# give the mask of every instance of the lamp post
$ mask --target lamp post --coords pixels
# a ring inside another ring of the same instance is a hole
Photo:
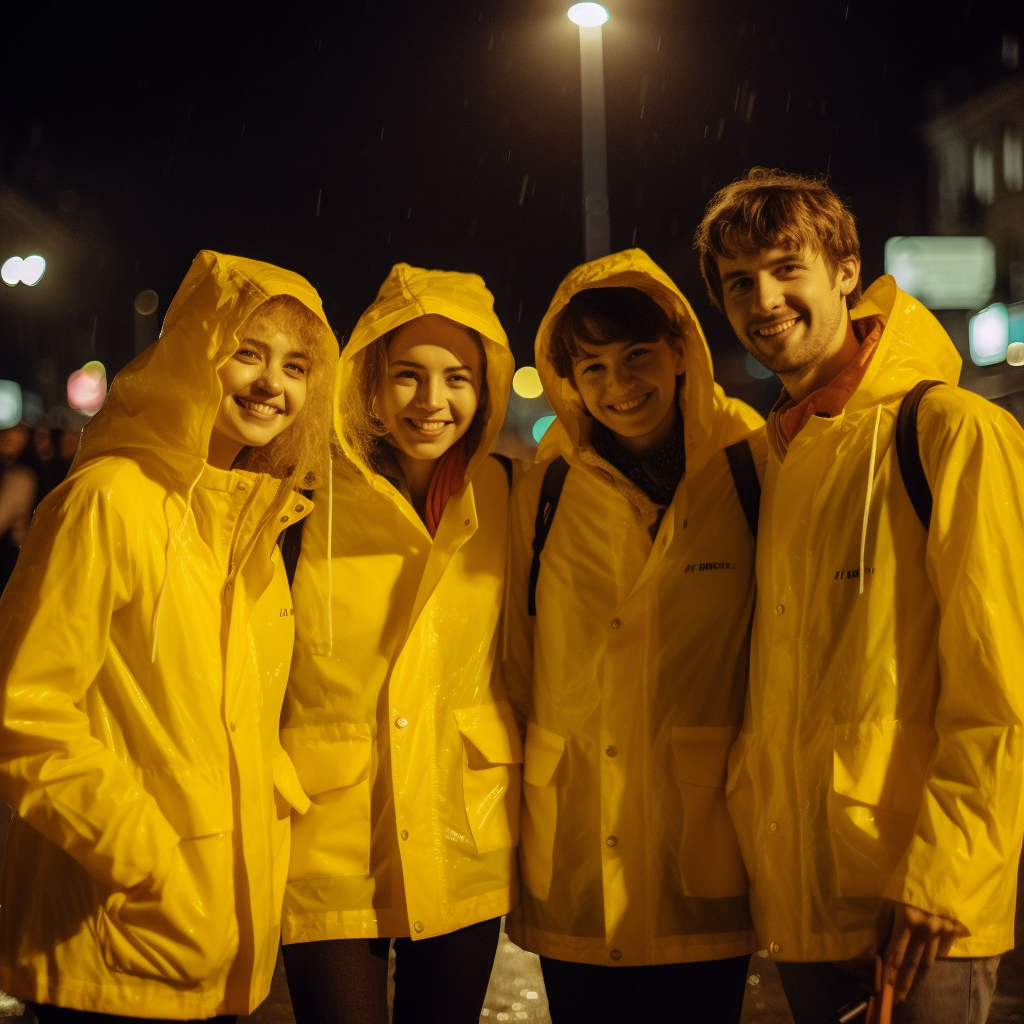
[[[568,18],[579,27],[580,48],[582,115],[583,199],[585,260],[589,261],[608,254],[611,249],[607,170],[602,35],[602,25],[609,20],[608,11],[599,3],[576,3],[568,10]]]

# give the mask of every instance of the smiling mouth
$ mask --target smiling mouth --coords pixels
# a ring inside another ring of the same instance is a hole
[[[803,318],[796,316],[783,321],[753,330],[753,333],[763,338],[776,337],[786,332]]]
[[[645,404],[653,394],[649,392],[639,397],[608,406],[611,410],[621,413],[630,412]]]
[[[424,420],[410,419],[406,420],[419,431],[429,434],[439,434],[445,427],[449,425],[450,421]]]
[[[272,418],[283,413],[285,411],[277,407],[243,398],[235,394],[233,397],[234,402],[248,412],[256,416],[263,418]]]

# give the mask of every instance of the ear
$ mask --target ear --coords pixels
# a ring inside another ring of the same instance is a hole
[[[680,337],[674,339],[670,338],[666,339],[672,355],[672,363],[675,375],[680,377],[685,371],[685,366],[686,362],[683,339]]]
[[[837,268],[837,281],[841,296],[845,297],[852,293],[860,279],[861,269],[861,262],[858,256],[850,256],[844,260],[840,261]]]

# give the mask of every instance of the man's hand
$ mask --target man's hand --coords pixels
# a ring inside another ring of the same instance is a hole
[[[965,927],[957,921],[929,913],[908,904],[897,902],[893,904],[894,910],[891,934],[883,955],[885,979],[893,983],[896,1003],[906,999],[914,982],[924,975],[937,957],[947,956],[955,939],[968,934]]]

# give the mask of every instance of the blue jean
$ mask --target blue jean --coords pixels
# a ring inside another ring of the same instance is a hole
[[[906,1001],[893,1007],[892,1024],[985,1024],[995,989],[999,956],[973,959],[939,958],[925,975],[914,984]],[[861,991],[860,979],[838,969],[830,962],[789,963],[778,962],[777,967],[795,1024],[819,1024],[841,1007],[857,998]]]

